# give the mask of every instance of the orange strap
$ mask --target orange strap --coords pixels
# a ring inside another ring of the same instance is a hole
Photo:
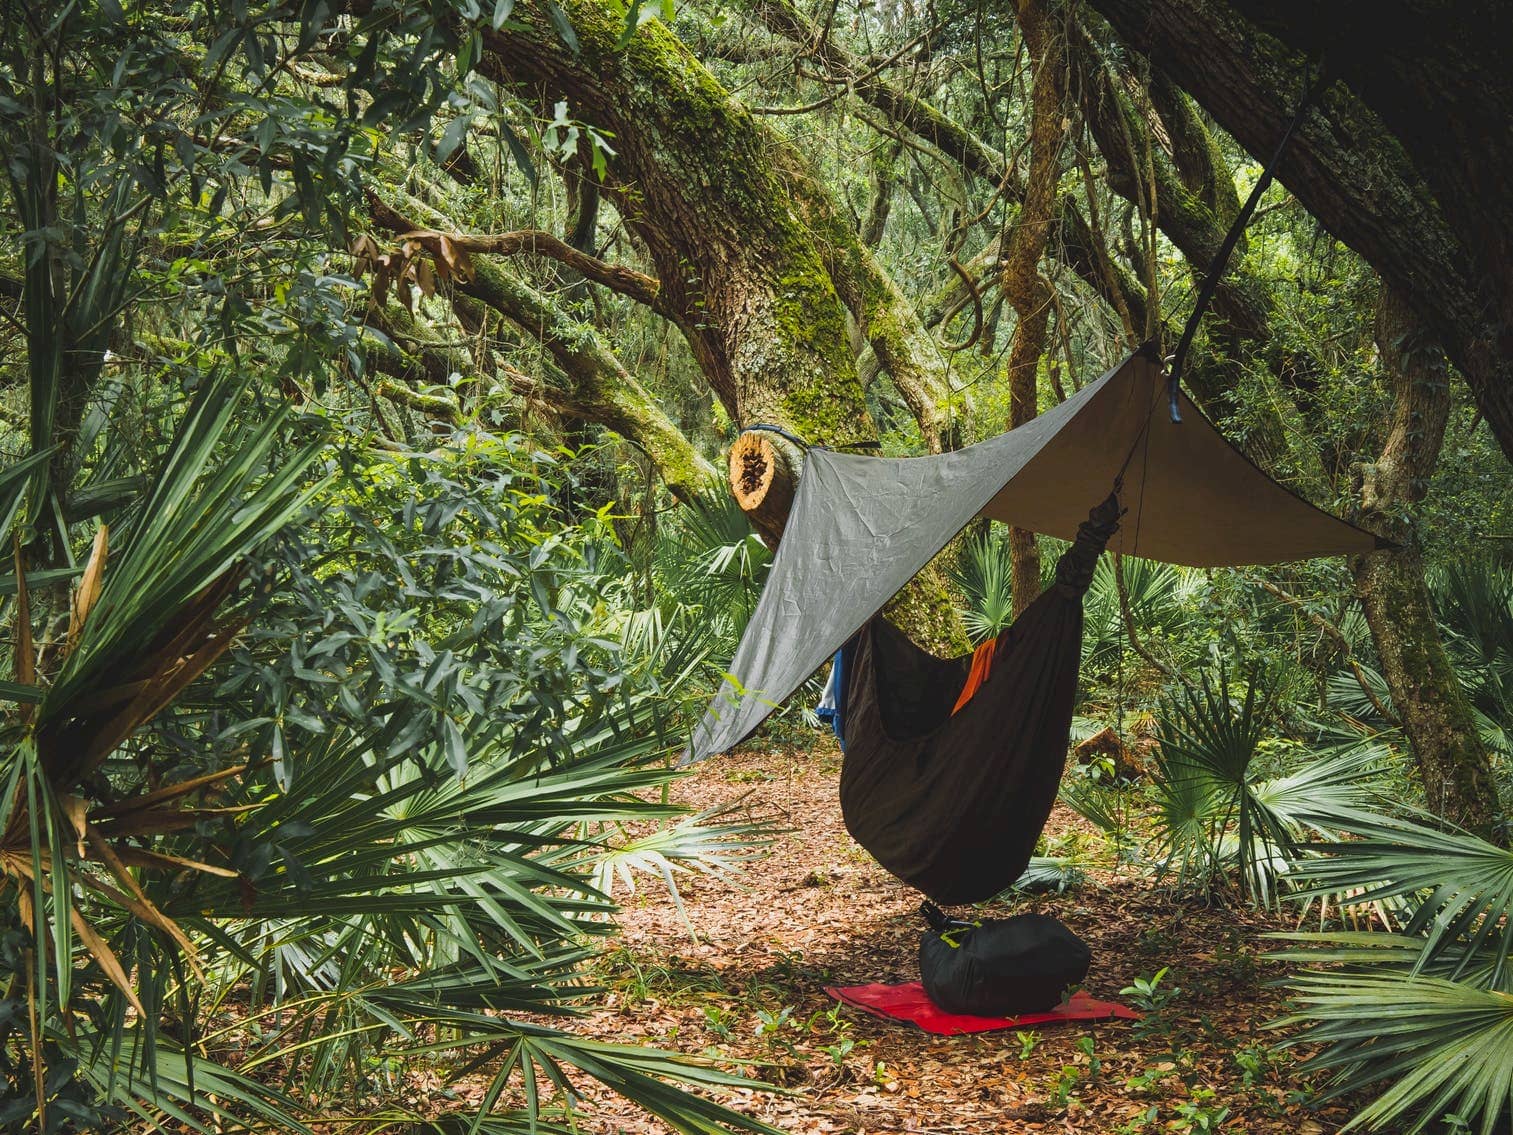
[[[988,678],[996,644],[996,639],[989,639],[981,644],[974,650],[968,676],[960,694],[952,710],[953,716],[968,704]]]

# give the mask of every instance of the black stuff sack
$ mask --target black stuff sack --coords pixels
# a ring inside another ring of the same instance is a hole
[[[922,935],[919,958],[923,988],[932,1002],[948,1013],[995,1017],[1047,1011],[1062,1003],[1070,988],[1085,980],[1092,957],[1088,945],[1056,918],[1039,914],[1024,914],[1005,919],[968,922],[950,919],[928,902],[921,908],[931,927]]]

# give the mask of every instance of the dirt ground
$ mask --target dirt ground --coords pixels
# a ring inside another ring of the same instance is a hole
[[[843,827],[837,797],[839,756],[831,746],[814,752],[776,750],[712,759],[675,787],[675,796],[698,809],[731,804],[791,828],[738,882],[686,874],[678,878],[686,920],[663,884],[649,879],[623,900],[622,933],[600,972],[610,996],[572,1032],[757,1064],[753,1074],[788,1089],[788,1093],[726,1092],[724,1102],[790,1132],[1277,1132],[1322,1135],[1349,1117],[1344,1109],[1310,1107],[1311,1091],[1269,1047],[1280,1035],[1263,1027],[1285,1010],[1276,967],[1260,958],[1271,923],[1247,910],[1180,902],[1139,871],[1094,868],[1076,889],[984,908],[992,916],[1033,909],[1055,914],[1092,945],[1094,962],[1085,987],[1093,997],[1118,998],[1122,988],[1167,968],[1154,997],[1167,1003],[1142,1022],[1084,1022],[956,1037],[934,1036],[835,1005],[823,986],[918,979],[919,895],[888,875],[851,841]],[[629,1134],[667,1130],[613,1097],[590,1092],[588,1131]],[[1102,838],[1081,818],[1059,806],[1046,833],[1053,846],[1079,842],[1097,854]]]

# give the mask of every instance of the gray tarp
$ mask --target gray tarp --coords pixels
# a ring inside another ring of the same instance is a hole
[[[952,453],[903,459],[848,455],[820,449],[808,452],[789,519],[765,587],[722,686],[693,735],[689,756],[696,760],[728,749],[750,735],[766,717],[977,515],[1066,539],[1110,491],[1121,467],[1127,464],[1121,500],[1128,512],[1110,550],[1193,566],[1260,564],[1372,550],[1376,538],[1316,508],[1266,476],[1228,442],[1183,395],[1180,425],[1169,421],[1165,378],[1157,362],[1136,353],[1060,405],[1011,432]]]

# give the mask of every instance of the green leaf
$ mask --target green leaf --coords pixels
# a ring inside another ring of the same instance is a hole
[[[580,45],[574,29],[564,9],[554,0],[541,0],[551,22],[560,39],[575,58],[580,54]]]
[[[463,143],[473,124],[471,115],[463,114],[452,120],[447,126],[436,148],[436,160],[441,163],[447,162]]]
[[[24,684],[6,680],[0,680],[0,700],[29,704],[36,704],[41,702],[45,691],[42,687]]]

